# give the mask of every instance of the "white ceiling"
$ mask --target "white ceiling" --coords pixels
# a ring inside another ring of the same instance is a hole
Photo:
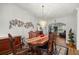
[[[42,18],[42,8],[41,6],[44,5],[44,10],[43,8],[44,12],[44,17],[43,18],[50,18],[59,17],[66,16],[72,14],[73,14],[74,10],[77,10],[75,9],[79,7],[79,3],[20,3],[16,5],[18,5],[18,6],[24,9],[33,15],[39,18]]]

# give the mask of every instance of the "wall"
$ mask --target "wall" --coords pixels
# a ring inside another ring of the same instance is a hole
[[[48,22],[50,23],[54,23],[56,19],[56,23],[57,22],[65,23],[66,25],[66,41],[68,44],[68,33],[71,27],[72,29],[75,34],[75,39],[74,39],[76,43],[76,34],[77,26],[77,22],[76,11],[74,14],[62,17],[58,18],[54,18]]]
[[[27,10],[24,10],[17,6],[13,4],[0,4],[0,36],[7,36],[9,32],[10,33],[13,35],[22,35],[24,38],[24,35],[27,39],[28,37],[28,32],[31,30],[36,30],[36,28],[32,29],[34,28],[29,28],[29,29],[22,27],[18,28],[20,27],[13,27],[13,28],[9,30],[9,21],[16,18],[19,20],[24,21],[22,22],[27,22],[31,21],[34,25],[35,27],[37,22],[37,19],[27,12]]]
[[[77,50],[79,50],[79,8],[77,8]]]

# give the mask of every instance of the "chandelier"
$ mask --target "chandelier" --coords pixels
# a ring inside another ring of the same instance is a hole
[[[45,21],[44,16],[44,7],[46,6],[42,5],[41,8],[42,6],[42,18],[39,22],[39,23],[42,28],[46,27],[47,22]]]

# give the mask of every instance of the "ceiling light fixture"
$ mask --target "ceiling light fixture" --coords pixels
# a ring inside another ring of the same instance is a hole
[[[40,24],[42,28],[46,27],[47,22],[44,20],[44,5],[42,5],[42,21],[41,19]]]

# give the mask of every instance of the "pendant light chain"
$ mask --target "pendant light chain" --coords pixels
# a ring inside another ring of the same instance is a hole
[[[44,18],[44,5],[42,5],[42,18]]]

